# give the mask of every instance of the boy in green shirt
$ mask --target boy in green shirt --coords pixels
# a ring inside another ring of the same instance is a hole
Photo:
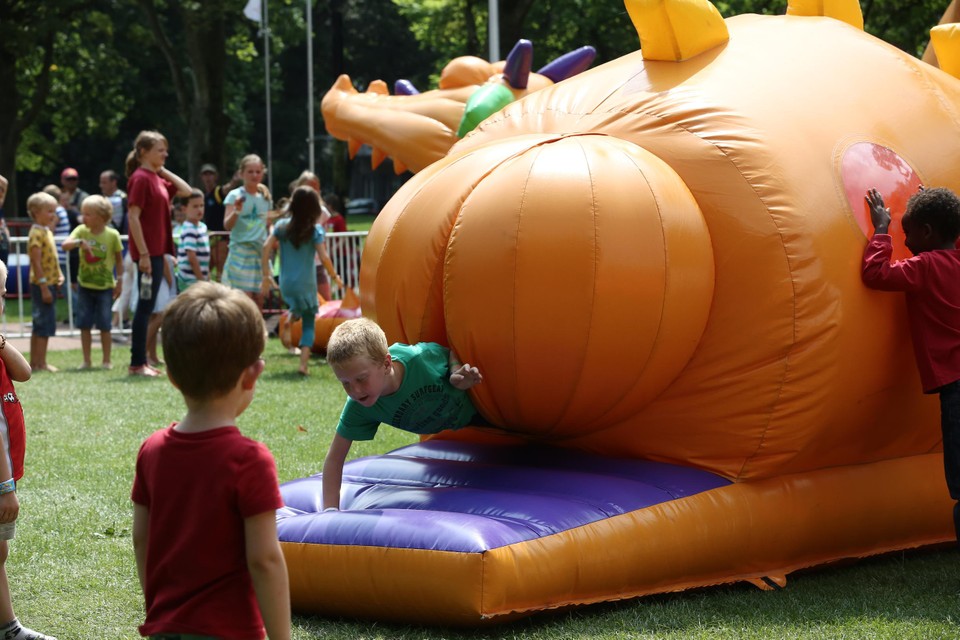
[[[119,233],[116,229],[107,226],[113,217],[113,206],[107,198],[94,194],[84,199],[81,205],[82,224],[78,225],[63,243],[63,249],[67,251],[79,247],[80,251],[78,282],[77,325],[81,332],[81,342],[84,363],[82,368],[91,369],[92,328],[95,324],[100,333],[103,355],[102,368],[111,369],[111,318],[113,299],[120,295],[122,284],[115,276],[115,267],[123,263],[122,245]]]
[[[348,396],[323,467],[323,509],[339,510],[343,465],[353,441],[373,439],[380,424],[384,423],[416,434],[430,434],[482,421],[465,391],[482,381],[482,376],[476,367],[460,363],[454,352],[439,344],[426,342],[414,345],[396,344],[388,347],[386,336],[377,324],[365,317],[340,324],[330,338],[327,349],[327,360]]]

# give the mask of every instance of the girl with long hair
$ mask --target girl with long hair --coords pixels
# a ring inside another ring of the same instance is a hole
[[[276,286],[270,265],[272,252],[279,248],[280,256],[280,292],[289,308],[290,322],[297,318],[302,318],[299,373],[307,376],[309,359],[315,336],[315,320],[318,309],[316,270],[314,266],[314,255],[318,256],[334,275],[338,285],[343,286],[340,277],[336,275],[324,245],[324,232],[319,220],[321,205],[319,194],[312,187],[302,186],[295,189],[290,200],[289,209],[290,216],[278,221],[264,246],[261,263],[262,278],[261,291],[264,297]]]
[[[129,249],[132,258],[139,268],[137,283],[139,291],[146,292],[142,280],[146,276],[151,277],[150,295],[140,295],[132,323],[130,375],[156,377],[160,372],[148,364],[146,351],[147,329],[162,278],[165,254],[175,254],[171,221],[171,201],[174,195],[187,196],[191,190],[189,184],[165,167],[168,151],[168,140],[157,131],[141,131],[134,142],[133,149],[127,156],[126,167],[128,198]]]

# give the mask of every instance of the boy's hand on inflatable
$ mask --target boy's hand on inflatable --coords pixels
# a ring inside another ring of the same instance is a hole
[[[869,206],[872,223],[875,229],[875,233],[882,234],[886,234],[891,220],[889,209],[885,207],[883,199],[879,192],[875,189],[870,189],[866,195],[866,200]]]
[[[468,364],[463,364],[451,373],[450,378],[451,385],[460,390],[467,390],[473,386],[482,382],[482,376],[477,367],[473,367]]]

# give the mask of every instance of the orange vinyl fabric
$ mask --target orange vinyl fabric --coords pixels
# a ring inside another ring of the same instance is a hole
[[[436,624],[470,625],[536,610],[765,577],[782,584],[786,573],[815,564],[952,540],[950,501],[943,482],[937,398],[921,394],[901,295],[866,290],[860,279],[861,255],[871,230],[862,192],[876,186],[893,209],[895,249],[905,256],[898,223],[906,199],[920,184],[960,189],[960,81],[839,20],[827,17],[743,15],[724,20],[729,39],[680,61],[645,60],[640,50],[525,97],[485,120],[444,157],[416,174],[384,208],[368,236],[361,268],[361,306],[394,341],[446,343],[485,374],[470,394],[483,415],[512,436],[617,457],[650,459],[707,470],[734,481],[733,485],[616,516],[559,534],[474,554],[285,542],[295,608],[321,613]],[[467,429],[438,436],[450,440],[490,439],[489,433]]]
[[[559,534],[478,553],[456,553],[427,550],[318,544],[281,543],[291,574],[291,596],[293,609],[325,615],[456,626],[498,623],[532,611],[613,600],[724,583],[772,578],[781,583],[787,573],[842,557],[860,557],[952,540],[949,500],[942,480],[942,456],[930,454],[865,465],[824,470],[732,485],[614,517]]]
[[[363,309],[381,323],[392,341],[443,341],[485,373],[485,383],[472,392],[482,413],[506,429],[594,452],[698,466],[739,481],[930,452],[940,445],[936,398],[922,395],[913,362],[901,296],[869,291],[860,282],[859,262],[865,241],[863,201],[849,202],[843,184],[857,179],[856,162],[845,162],[847,151],[863,160],[863,145],[901,161],[917,182],[960,188],[958,118],[960,81],[832,18],[746,15],[728,19],[729,41],[685,62],[649,61],[634,53],[534,94],[490,117],[441,160],[413,178],[385,208],[369,237],[361,274]],[[895,172],[877,176],[884,197],[903,197],[909,184]],[[880,86],[897,99],[866,100],[868,89]]]

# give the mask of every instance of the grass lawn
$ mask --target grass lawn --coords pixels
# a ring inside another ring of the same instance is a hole
[[[17,387],[27,416],[27,472],[20,486],[21,516],[8,565],[15,607],[21,619],[31,627],[67,639],[133,639],[143,615],[130,539],[131,513],[129,494],[136,452],[141,441],[151,432],[183,414],[180,397],[166,380],[131,379],[124,375],[128,349],[115,348],[115,371],[72,371],[81,363],[80,351],[52,352],[48,360],[63,370],[57,374],[40,373]],[[512,638],[529,640],[654,638],[673,639],[880,639],[960,639],[960,552],[941,550],[900,554],[792,575],[785,590],[765,593],[745,584],[685,592],[541,615],[506,626],[471,632],[417,628],[294,616],[293,638],[368,639]],[[252,405],[238,424],[246,434],[266,443],[276,456],[281,482],[319,472],[343,400],[342,391],[326,367],[316,360],[309,380],[297,377],[295,358],[286,354],[276,339],[268,341],[267,367]],[[411,435],[384,428],[376,441],[354,445],[351,456],[373,455],[413,442]]]

